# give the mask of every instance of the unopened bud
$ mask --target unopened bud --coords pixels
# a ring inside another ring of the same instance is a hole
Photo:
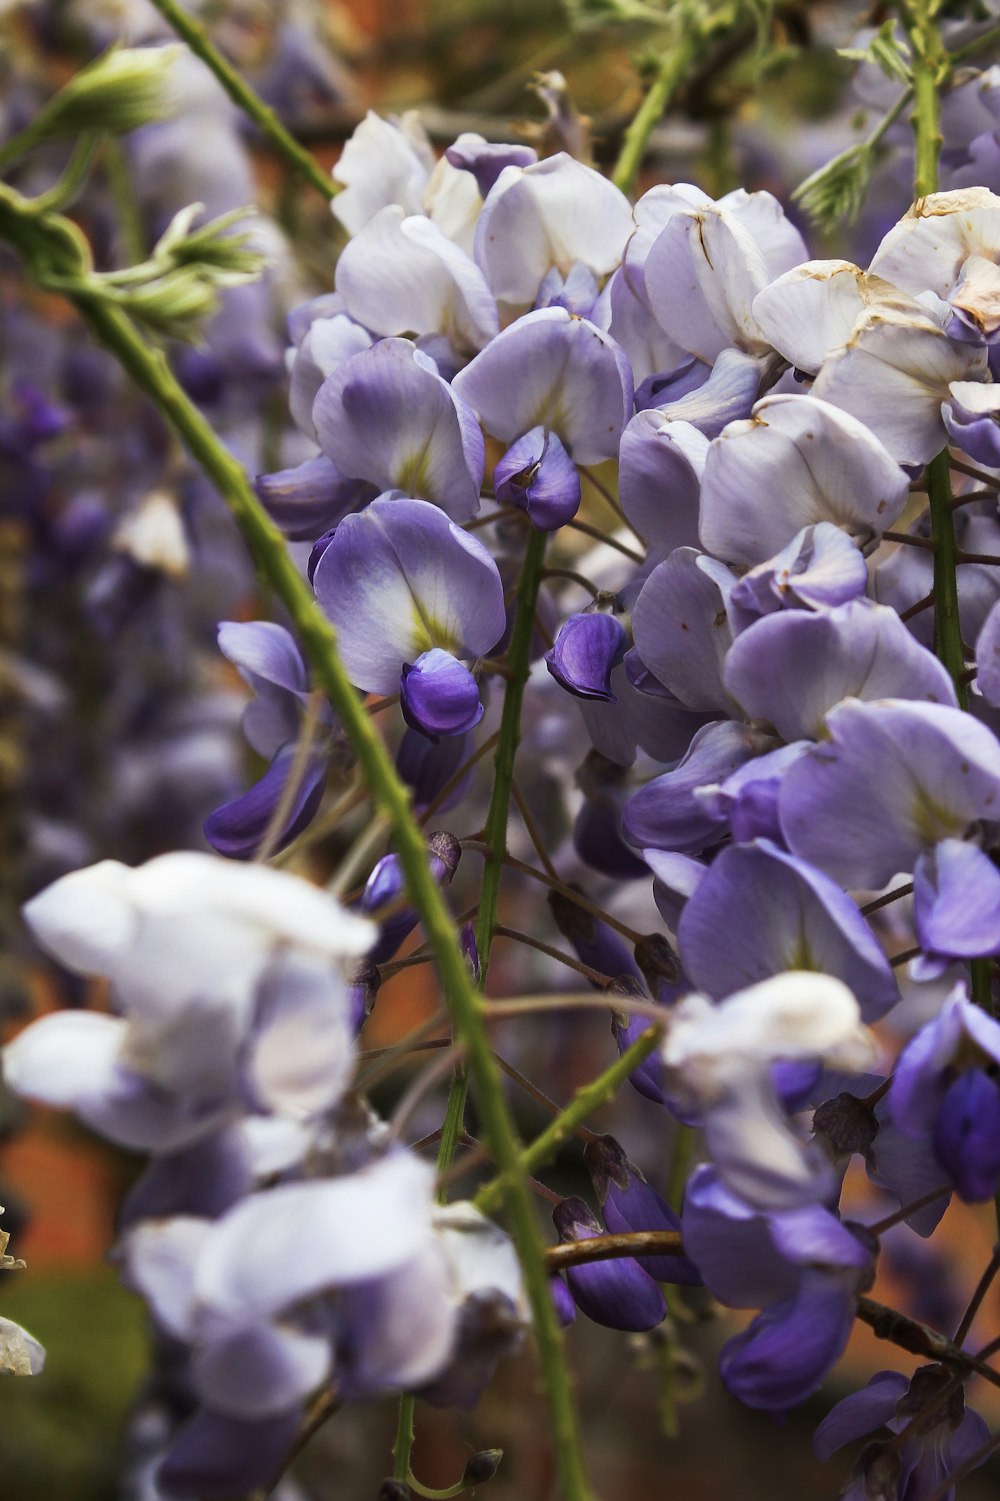
[[[34,139],[43,140],[97,130],[114,134],[124,134],[170,115],[174,109],[170,75],[184,49],[176,44],[162,47],[112,48],[84,68],[44,107],[31,129]]]
[[[413,1493],[409,1485],[404,1482],[393,1479],[385,1479],[378,1493],[377,1501],[413,1501]]]
[[[480,1451],[472,1456],[466,1464],[462,1484],[468,1486],[482,1484],[492,1479],[498,1471],[503,1455],[503,1449],[496,1448]]]

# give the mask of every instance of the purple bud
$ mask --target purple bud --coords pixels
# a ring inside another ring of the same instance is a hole
[[[313,584],[316,570],[327,548],[333,540],[336,533],[336,526],[324,532],[315,542],[311,550],[307,563],[307,576],[310,584]]]
[[[959,1196],[967,1202],[981,1202],[994,1196],[1000,1176],[1000,1089],[992,1078],[981,1069],[973,1068],[961,1073],[948,1088],[938,1114],[934,1132],[934,1150],[938,1160],[954,1182]]]
[[[603,794],[593,798],[587,798],[582,804],[575,820],[572,835],[573,846],[580,859],[592,869],[615,880],[628,881],[649,877],[649,868],[644,860],[625,843],[621,830],[621,810],[611,796]]]
[[[344,478],[328,458],[321,454],[290,469],[255,476],[254,487],[260,501],[287,538],[299,541],[311,541],[321,533],[330,533],[344,516],[377,496],[377,488],[362,481]]]
[[[474,982],[478,985],[481,979],[481,967],[474,929],[472,922],[467,922],[462,928],[460,934],[460,948],[472,975]]]
[[[596,1323],[628,1332],[642,1332],[656,1327],[666,1315],[666,1301],[659,1286],[633,1257],[623,1257],[571,1266],[566,1271],[567,1282],[578,1308]],[[561,1201],[553,1210],[553,1219],[562,1244],[587,1240],[604,1233],[600,1222],[582,1199],[571,1197]]]
[[[537,160],[537,153],[532,147],[513,144],[469,141],[467,137],[461,137],[443,153],[449,163],[457,169],[468,171],[474,177],[481,196],[485,199],[504,169],[509,166],[527,167]]]
[[[461,1482],[467,1487],[486,1483],[496,1475],[503,1457],[503,1450],[498,1448],[480,1451],[471,1456],[466,1465]]]
[[[404,1482],[390,1478],[383,1482],[377,1496],[377,1501],[414,1501],[413,1493],[409,1485]]]
[[[628,642],[628,635],[621,621],[613,614],[585,612],[571,616],[559,632],[553,647],[544,658],[550,673],[562,687],[579,698],[617,702],[611,687],[611,672],[622,661]]]
[[[430,741],[423,733],[407,728],[400,742],[396,757],[396,767],[402,779],[412,789],[414,810],[420,815],[439,796],[465,763],[474,747],[471,733],[461,736],[450,736],[439,742]],[[438,805],[440,811],[445,811],[462,800],[475,773],[470,769],[455,785]]]
[[[638,1092],[653,1103],[662,1105],[667,1102],[663,1086],[663,1063],[655,1050],[629,1074],[629,1081]],[[620,1055],[625,1053],[653,1024],[647,1017],[612,1011],[612,1032]],[[609,995],[610,1005],[614,1005],[613,993],[616,989],[622,994],[645,994],[634,982],[620,982],[611,988]]]
[[[377,863],[368,879],[358,904],[360,912],[378,919],[381,910],[398,905],[405,892],[406,884],[398,854],[390,853]],[[375,965],[387,962],[417,924],[417,912],[408,905],[401,905],[380,923],[380,937],[368,956],[368,964]],[[458,866],[461,850],[457,840],[449,833],[443,831],[433,834],[428,840],[428,866],[433,877],[442,887],[449,884]]]
[[[549,891],[548,901],[554,920],[559,930],[569,941],[582,962],[612,980],[625,976],[641,985],[641,974],[634,960],[631,948],[607,925],[570,898],[557,891]]]
[[[618,1142],[610,1134],[590,1140],[584,1151],[584,1160],[597,1192],[606,1226],[613,1234],[650,1230],[681,1231],[681,1219],[651,1186],[629,1160]],[[702,1279],[693,1263],[685,1256],[655,1255],[635,1258],[639,1265],[658,1281],[688,1285],[702,1285]]]
[[[575,516],[581,502],[581,491],[579,473],[560,439],[540,425],[516,440],[498,462],[494,472],[494,493],[498,503],[514,505],[526,510],[537,530],[554,531]]]
[[[468,668],[445,650],[435,647],[419,656],[415,663],[403,665],[400,683],[400,706],[406,723],[432,740],[465,734],[478,724],[484,713],[477,683]]]

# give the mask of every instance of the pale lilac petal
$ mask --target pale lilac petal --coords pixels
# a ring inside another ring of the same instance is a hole
[[[440,1240],[429,1234],[426,1245],[406,1265],[372,1282],[353,1286],[344,1295],[338,1330],[337,1369],[346,1396],[353,1400],[368,1398],[386,1390],[409,1390],[434,1379],[446,1366],[455,1348],[459,1294],[454,1274]]]
[[[347,514],[375,496],[375,488],[362,481],[345,479],[327,457],[321,455],[305,461],[294,468],[256,476],[254,483],[256,493],[267,511],[286,537],[295,541],[311,541],[324,532],[331,529]]]
[[[683,421],[665,420],[657,408],[639,412],[629,422],[621,438],[619,469],[619,494],[624,513],[651,550],[665,557],[677,548],[698,546],[700,482],[710,441],[698,429]]]
[[[677,933],[682,966],[693,985],[718,999],[787,970],[811,970],[840,977],[857,997],[863,1019],[870,1022],[885,1014],[900,997],[892,969],[858,908],[835,883],[810,866],[765,840],[751,845],[732,846],[720,852],[684,908]]]
[[[332,1361],[329,1339],[288,1328],[262,1323],[196,1350],[192,1364],[192,1381],[201,1400],[215,1412],[242,1419],[266,1420],[296,1408],[326,1378]]]
[[[118,861],[106,860],[61,878],[24,904],[22,915],[33,936],[43,949],[67,968],[81,974],[106,974],[118,957],[134,940],[137,929],[136,915],[125,893],[131,871]]]
[[[890,527],[908,500],[909,478],[863,422],[812,396],[776,395],[759,402],[750,421],[732,423],[709,447],[702,482],[701,544],[717,556],[735,562],[757,564],[785,547],[803,526],[827,520],[858,534]]]
[[[829,738],[802,756],[788,771],[782,786],[779,814],[791,850],[847,886],[882,890],[898,872],[911,873],[919,855],[945,838],[961,838],[978,818],[995,818],[1000,804],[1000,746],[990,730],[956,708],[888,699],[869,703],[847,700],[828,713],[826,726]]]
[[[383,491],[397,488],[410,495],[436,503],[456,520],[466,520],[477,512],[485,458],[482,435],[468,410],[432,365],[407,339],[387,338],[342,364],[323,382],[313,407],[320,445],[344,475],[372,482]]]
[[[933,954],[974,958],[1000,950],[1000,872],[986,854],[975,845],[954,839],[946,839],[919,857],[914,872],[914,922],[921,947]]]
[[[486,654],[502,636],[505,626],[502,583],[491,556],[476,538],[453,525],[442,511],[425,502],[400,498],[376,500],[361,513],[344,519],[319,561],[313,578],[318,601],[337,629],[340,649],[352,681],[367,691],[391,694],[397,690],[401,668],[435,647],[469,658]]]
[[[96,1012],[62,1011],[43,1016],[24,1029],[3,1050],[3,1074],[7,1087],[15,1094],[59,1109],[75,1109],[106,1087],[115,1070],[127,1026],[123,1019]]]
[[[580,261],[599,278],[606,276],[618,265],[633,226],[631,207],[624,194],[602,175],[562,152],[524,168],[507,167],[489,194],[478,221],[474,244],[475,256],[496,299],[517,306],[532,305],[546,271],[555,266],[564,276]]]
[[[947,437],[940,406],[947,400],[951,383],[983,377],[987,367],[986,349],[951,341],[934,318],[918,308],[883,302],[861,316],[847,345],[826,358],[813,386],[813,396],[842,409],[864,423],[899,464],[926,464],[945,444]]]
[[[433,1168],[406,1153],[396,1153],[361,1171],[343,1177],[283,1185],[248,1198],[217,1222],[198,1267],[197,1286],[200,1302],[232,1317],[267,1317],[324,1290],[369,1280],[400,1268],[423,1244],[433,1191]]]
[[[371,347],[374,338],[366,329],[342,312],[334,316],[316,319],[305,332],[291,360],[289,390],[289,406],[293,419],[301,430],[315,441],[319,441],[313,414],[316,397],[325,379],[353,356]]]
[[[689,748],[676,767],[647,783],[627,801],[622,820],[625,838],[638,849],[661,849],[683,853],[696,853],[719,840],[726,831],[725,819],[695,795],[699,788],[718,784],[745,762],[774,744],[746,725],[728,720],[702,727],[694,737]]]
[[[146,1300],[157,1323],[177,1340],[193,1342],[197,1329],[198,1301],[195,1285],[195,1269],[213,1226],[208,1219],[182,1215],[138,1224],[129,1231],[121,1245],[128,1284]]]
[[[453,380],[453,391],[475,412],[491,435],[509,444],[538,425],[555,431],[578,464],[594,464],[617,455],[621,434],[632,412],[632,380],[626,357],[610,337],[587,320],[573,316],[562,307],[548,307],[527,314],[505,329]]]
[[[738,220],[749,232],[762,253],[770,276],[774,278],[801,264],[807,254],[805,243],[799,230],[786,216],[780,201],[764,189],[750,193],[741,187],[726,194],[718,200],[718,206]]]
[[[758,293],[753,305],[753,314],[765,338],[794,368],[814,375],[829,353],[846,345],[856,323],[868,304],[888,289],[885,284],[869,277],[856,266],[846,261],[807,261],[787,271]]]
[[[731,700],[724,686],[723,664],[732,639],[726,606],[735,579],[728,569],[714,558],[690,548],[679,548],[653,570],[644,584],[633,610],[633,628],[636,647],[647,668],[688,708],[710,711],[731,709]]]
[[[378,211],[350,240],[337,261],[336,284],[350,316],[378,335],[446,334],[458,349],[469,352],[480,349],[499,331],[495,302],[478,266],[429,219],[422,215],[407,216],[403,208],[393,203]]]
[[[724,208],[714,205],[700,209],[681,211],[672,215],[647,253],[644,268],[645,287],[656,321],[680,347],[711,365],[725,348],[732,346],[751,354],[766,354],[768,346],[759,331],[751,311],[754,298],[771,280],[764,256],[749,230]]]
[[[738,636],[726,657],[724,685],[749,718],[769,721],[785,741],[822,738],[826,713],[845,697],[867,700],[897,697],[955,706],[957,697],[949,673],[931,653],[917,643],[893,610],[860,599],[824,612],[782,611],[759,620]]]
[[[254,1088],[266,1109],[297,1115],[312,1115],[334,1106],[346,1087],[353,1065],[353,1037],[347,1010],[347,986],[336,968],[288,953],[278,956],[264,976],[257,997],[254,1044],[249,1069]]]
[[[851,539],[831,522],[821,522],[804,528],[776,555],[750,569],[735,585],[730,596],[730,609],[735,631],[745,629],[756,619],[787,608],[819,609],[843,604],[865,593],[868,576],[864,556]]]
[[[756,399],[761,377],[761,362],[738,350],[727,348],[720,353],[707,380],[695,390],[671,400],[659,400],[654,403],[665,420],[689,423],[710,439],[718,436],[729,422],[748,418]]]
[[[401,204],[408,212],[420,212],[422,194],[435,163],[433,150],[415,114],[409,114],[398,120],[385,119],[370,110],[345,144],[333,174],[335,181],[343,186],[331,203],[332,212],[350,235],[356,234],[370,218],[387,204]]]

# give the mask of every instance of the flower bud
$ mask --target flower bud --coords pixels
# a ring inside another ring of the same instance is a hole
[[[377,1501],[414,1501],[414,1495],[409,1485],[404,1482],[393,1479],[385,1479],[378,1493]]]
[[[1000,1176],[1000,1091],[995,1080],[980,1067],[964,1070],[949,1086],[939,1110],[934,1130],[934,1151],[939,1162],[954,1182],[959,1196],[966,1202],[981,1202],[994,1196]]]
[[[662,1291],[634,1257],[622,1257],[567,1267],[566,1277],[573,1298],[582,1312],[596,1323],[628,1332],[642,1332],[658,1326],[666,1315],[666,1304]],[[562,1200],[553,1210],[553,1220],[562,1244],[587,1240],[604,1233],[600,1222],[582,1199],[573,1197]]]
[[[173,113],[170,74],[184,50],[180,45],[159,47],[112,48],[76,74],[44,108],[30,129],[35,140],[42,140],[94,131],[124,134]]]
[[[555,891],[549,891],[548,902],[555,922],[559,930],[569,941],[581,961],[614,981],[619,977],[627,977],[641,983],[640,972],[633,958],[631,949],[610,927],[567,896]]]
[[[542,426],[537,426],[515,441],[497,464],[494,473],[494,491],[497,502],[526,510],[534,526],[541,531],[554,531],[575,516],[581,501],[580,476],[561,440]]]
[[[400,705],[406,723],[432,740],[466,733],[478,724],[484,713],[477,683],[468,668],[448,652],[436,647],[418,656],[416,663],[404,665],[400,681]]]
[[[628,642],[628,635],[621,621],[612,613],[584,612],[569,617],[558,634],[552,648],[545,656],[546,665],[550,673],[563,688],[580,698],[615,703],[617,699],[611,688],[611,672],[622,661]]]
[[[495,1448],[481,1451],[471,1456],[466,1465],[462,1483],[467,1486],[472,1486],[485,1483],[496,1475],[503,1457],[503,1449]]]
[[[533,148],[523,145],[478,141],[468,136],[460,136],[454,144],[446,149],[444,154],[450,165],[457,169],[467,171],[474,177],[481,196],[485,199],[504,169],[509,166],[525,167],[537,160],[537,153]]]
[[[467,760],[474,746],[470,731],[461,736],[450,736],[438,742],[431,741],[421,732],[407,728],[401,739],[396,756],[396,767],[402,779],[412,791],[414,811],[420,815],[436,800]],[[471,768],[451,789],[437,806],[442,813],[462,800],[475,773]]]
[[[680,1232],[681,1219],[629,1160],[618,1142],[608,1134],[589,1141],[584,1152],[584,1160],[597,1192],[606,1226],[613,1233],[661,1230]],[[657,1281],[688,1285],[701,1285],[702,1279],[696,1267],[686,1256],[662,1255],[636,1257],[637,1262]]]

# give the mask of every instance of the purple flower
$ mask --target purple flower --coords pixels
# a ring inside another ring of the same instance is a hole
[[[596,611],[577,614],[570,617],[561,628],[552,649],[546,654],[545,661],[550,674],[568,691],[581,698],[594,698],[609,702],[617,701],[611,687],[611,671],[622,660],[628,639],[626,629],[616,615]]]
[[[498,502],[517,506],[526,511],[537,530],[554,531],[575,516],[580,504],[581,490],[579,473],[558,436],[538,425],[515,441],[498,462],[494,472],[494,494]]]
[[[366,691],[389,694],[397,691],[402,667],[439,648],[446,654],[474,658],[487,654],[504,632],[503,586],[493,558],[476,538],[460,530],[436,507],[424,501],[383,497],[358,514],[344,519],[316,565],[313,582],[320,605],[337,628],[341,653],[354,683]],[[458,724],[454,733],[471,726]]]
[[[577,1307],[593,1321],[611,1328],[634,1332],[647,1331],[661,1323],[668,1310],[664,1296],[654,1279],[633,1257],[616,1257],[612,1259],[570,1266],[566,1271],[566,1279]],[[561,1244],[584,1241],[605,1233],[601,1223],[581,1198],[564,1198],[552,1211]]]
[[[969,1000],[961,985],[952,992],[938,1016],[915,1035],[901,1053],[887,1102],[893,1122],[907,1138],[930,1143],[943,1172],[966,1202],[979,1202],[992,1196],[1000,1179],[1000,1088],[992,1074],[1000,1060],[1000,1025]]]
[[[436,647],[421,654],[414,663],[404,663],[400,679],[400,707],[407,724],[433,739],[466,734],[480,722],[484,711],[479,695],[478,684],[466,666],[448,652]]]
[[[313,410],[320,445],[342,474],[376,485],[380,491],[396,490],[435,503],[456,520],[466,520],[477,512],[485,458],[482,434],[468,406],[438,373],[436,364],[406,339],[387,338],[343,362],[322,382]]]
[[[954,1489],[943,1489],[950,1475],[963,1470],[989,1437],[988,1427],[979,1415],[966,1407],[961,1385],[943,1402],[934,1400],[952,1380],[944,1366],[920,1366],[910,1380],[896,1371],[883,1371],[872,1377],[864,1388],[837,1403],[816,1430],[813,1447],[818,1458],[824,1462],[839,1448],[886,1425],[894,1435],[908,1432],[902,1445],[877,1442],[863,1449],[851,1483],[843,1493],[844,1501],[865,1501],[874,1494],[891,1494],[901,1501],[924,1501],[933,1495],[953,1501]]]
[[[720,1374],[729,1391],[750,1406],[781,1412],[803,1401],[820,1385],[841,1355],[853,1326],[857,1295],[871,1284],[874,1258],[872,1248],[828,1210],[818,1204],[763,1214],[729,1191],[712,1167],[697,1167],[688,1184],[682,1219],[685,1246],[713,1294],[731,1307],[764,1309],[745,1330],[728,1341],[720,1356]]]

